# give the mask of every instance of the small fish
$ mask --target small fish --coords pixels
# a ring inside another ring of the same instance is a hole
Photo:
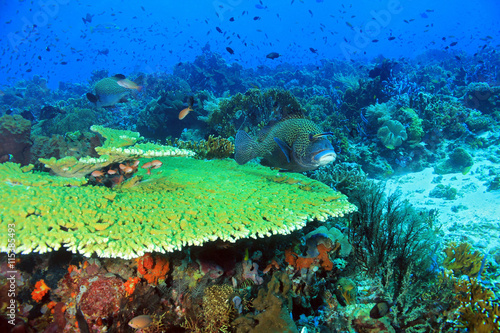
[[[387,39],[390,41],[395,39],[397,37],[391,36]]]
[[[222,28],[216,27],[216,29],[219,33],[223,33],[221,29]]]
[[[234,17],[231,17],[229,20],[229,21],[234,22],[235,21]]]
[[[311,52],[316,54],[317,53],[317,49],[311,48],[308,49],[311,51]]]
[[[456,45],[459,43],[457,42],[452,42],[450,45],[451,47]]]
[[[379,40],[377,39],[373,39],[372,42],[375,43],[379,42]]]
[[[374,307],[371,309],[370,313],[370,317],[374,319],[378,319],[384,317],[390,310],[390,309],[394,304],[395,303],[390,303],[386,301],[381,301],[377,303],[376,303]]]
[[[92,21],[92,19],[94,15],[92,15],[88,13],[87,12],[86,17],[82,18],[82,20],[84,24],[91,23]]]
[[[102,50],[98,50],[98,55],[106,55],[106,57],[109,53],[109,49],[106,48]]]
[[[330,141],[325,137],[333,133],[323,133],[315,123],[309,120],[301,118],[290,118],[281,121],[272,126],[267,128],[259,136],[261,141],[256,141],[248,135],[245,131],[241,130],[237,132],[235,140],[235,159],[238,164],[244,164],[256,157],[263,157],[262,162],[268,166],[298,172],[313,170],[320,166],[328,164],[335,161],[336,155]]]
[[[79,307],[77,305],[75,317],[78,323],[78,327],[80,332],[83,333],[90,333],[90,330],[87,322],[84,315]]]
[[[65,61],[60,62],[61,65],[65,65],[69,64]]]
[[[232,48],[228,47],[226,47],[227,52],[231,54],[232,56],[234,54],[234,50]]]
[[[262,18],[258,16],[256,16],[252,19],[255,21],[255,20],[259,20]]]
[[[268,54],[267,53],[266,58],[271,59],[275,59],[281,56],[279,53],[275,52],[272,52]]]
[[[152,323],[153,321],[151,316],[147,315],[142,315],[135,317],[129,321],[128,325],[133,328],[136,329],[143,329],[149,327]]]
[[[188,107],[180,111],[179,116],[178,114],[178,119],[181,120],[185,118],[189,113],[189,112],[193,111],[194,99],[194,97],[193,96],[189,96],[188,101]]]
[[[141,91],[143,87],[138,85],[134,82],[130,80],[126,79],[123,75],[123,79],[118,80],[117,83],[119,85],[122,87],[129,89],[134,89],[138,91],[136,92],[140,92]]]

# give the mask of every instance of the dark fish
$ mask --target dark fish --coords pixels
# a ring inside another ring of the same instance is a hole
[[[98,50],[98,55],[106,55],[106,57],[109,53],[109,49],[106,48],[102,50]]]
[[[26,72],[28,72],[28,73],[32,71],[32,69],[27,69]]]
[[[281,55],[276,52],[273,52],[269,53],[267,56],[266,54],[266,58],[273,59],[277,59],[275,58],[281,57],[279,56]]]
[[[449,45],[452,46],[458,45],[456,44],[459,42],[453,42]]]
[[[216,27],[216,30],[220,33],[222,33],[222,30],[218,27]]]
[[[308,49],[313,53],[317,53],[317,49],[311,48]]]
[[[235,140],[235,159],[238,164],[244,164],[256,157],[263,157],[262,162],[268,166],[298,172],[317,169],[320,166],[328,164],[335,161],[336,155],[330,141],[325,137],[333,133],[323,133],[318,125],[309,120],[301,118],[290,118],[281,121],[269,127],[265,128],[259,136],[259,141],[256,141],[245,132],[241,130],[237,132]]]
[[[60,62],[61,65],[67,65],[67,62],[65,61]]]
[[[256,16],[252,19],[255,20],[260,20],[261,18],[262,17]]]
[[[84,315],[79,307],[77,305],[75,317],[78,323],[78,327],[80,331],[80,333],[90,333],[90,330],[87,322]]]
[[[89,23],[93,22],[92,21],[92,19],[94,15],[92,15],[88,13],[87,12],[86,17],[82,18],[82,20],[84,24]]]
[[[268,6],[264,6],[260,4],[256,4],[255,7],[258,9],[266,9],[267,7]]]
[[[461,61],[461,58],[459,56],[455,56],[455,58],[459,61]]]
[[[395,39],[397,37],[391,36],[387,39],[390,41]]]
[[[373,39],[372,42],[375,43],[379,42],[379,40],[377,39]]]
[[[390,303],[386,301],[381,301],[377,303],[376,303],[374,307],[371,309],[370,313],[370,317],[374,319],[378,319],[383,317],[389,312],[391,307],[395,303]]]
[[[228,47],[226,47],[227,52],[231,54],[232,56],[234,54],[234,50],[232,48]]]
[[[229,20],[229,21],[234,22],[235,21],[234,17],[231,17]]]

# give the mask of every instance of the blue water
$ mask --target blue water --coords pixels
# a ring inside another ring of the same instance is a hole
[[[112,73],[132,74],[136,72],[152,73],[159,72],[170,72],[177,62],[193,61],[208,42],[212,51],[222,54],[228,63],[237,62],[245,68],[263,65],[273,67],[283,63],[319,65],[322,58],[370,61],[380,55],[389,58],[414,58],[428,49],[446,50],[453,54],[473,54],[486,45],[498,48],[500,5],[496,0],[472,1],[353,1],[349,3],[339,1],[297,0],[249,1],[237,0],[191,1],[152,1],[140,2],[52,0],[42,1],[15,1],[1,0],[0,5],[0,41],[3,47],[0,62],[0,88],[11,85],[20,79],[31,79],[34,74],[48,79],[49,88],[58,88],[59,81],[70,82],[81,82],[89,78],[93,70],[105,69]],[[269,52],[277,52],[282,56],[274,60],[265,58]],[[234,55],[227,52],[227,46],[234,50]],[[88,16],[91,22],[84,21]]]

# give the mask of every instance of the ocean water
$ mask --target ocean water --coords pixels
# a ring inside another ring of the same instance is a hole
[[[354,1],[347,3],[328,0],[103,1],[99,2],[68,0],[26,1],[0,1],[0,251],[0,332],[249,332],[500,332],[500,148],[499,1]]]

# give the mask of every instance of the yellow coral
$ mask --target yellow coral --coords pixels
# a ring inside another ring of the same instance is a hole
[[[325,185],[299,174],[287,176],[299,182],[276,182],[277,172],[261,166],[238,166],[233,160],[220,160],[204,161],[187,158],[169,157],[159,159],[164,165],[149,177],[143,168],[137,174],[144,179],[134,186],[114,190],[105,187],[79,186],[83,181],[50,176],[44,173],[24,172],[17,165],[10,163],[0,165],[0,191],[2,198],[0,205],[0,251],[8,251],[8,224],[15,225],[17,252],[49,252],[64,246],[73,252],[89,256],[132,258],[141,256],[148,252],[169,252],[187,245],[200,245],[206,242],[220,239],[233,242],[241,238],[270,236],[274,234],[287,234],[304,226],[307,222],[315,219],[323,221],[330,216],[341,216],[345,213],[355,210],[355,206],[347,202],[346,197]]]
[[[458,321],[461,323],[459,327],[468,328],[470,332],[483,333],[500,332],[500,309],[499,305],[492,302],[492,299],[494,295],[492,291],[481,286],[475,278],[469,281],[459,280],[454,285],[455,292],[457,293],[456,297],[460,302],[460,306],[458,309],[459,314]]]
[[[476,277],[479,272],[481,268],[481,263],[484,257],[479,251],[472,252],[472,247],[469,243],[464,242],[458,245],[452,241],[445,250],[446,256],[443,265],[445,268],[453,270],[454,274],[459,276],[462,275],[467,275],[470,277]]]
[[[39,158],[40,162],[44,163],[46,168],[50,168],[58,175],[64,177],[82,177],[94,171],[102,168],[114,163],[119,163],[128,160],[136,159],[141,157],[148,158],[168,156],[195,156],[194,152],[188,150],[167,146],[150,143],[137,144],[136,142],[143,139],[138,132],[111,129],[100,126],[92,126],[91,130],[100,134],[106,138],[104,146],[94,148],[100,156],[99,158],[88,157],[84,157],[77,160],[75,157],[70,156],[57,160],[55,158],[47,159]]]
[[[234,290],[230,285],[214,285],[205,289],[204,293],[202,306],[203,310],[203,318],[205,323],[204,328],[207,332],[217,332],[221,329],[229,327],[231,321],[237,313],[232,303],[232,299],[235,295]]]

